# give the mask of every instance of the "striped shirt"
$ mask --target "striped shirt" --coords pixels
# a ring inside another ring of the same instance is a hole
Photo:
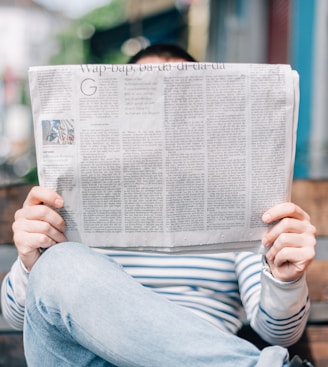
[[[222,330],[231,333],[236,333],[241,326],[245,315],[253,328],[262,338],[272,344],[287,345],[295,343],[303,333],[309,311],[309,302],[306,283],[304,277],[295,282],[286,283],[275,280],[268,270],[267,266],[263,266],[261,255],[250,253],[228,253],[204,255],[174,255],[152,254],[99,250],[112,258],[123,266],[124,270],[142,284],[172,301],[186,308],[207,320]],[[28,279],[28,275],[18,260],[5,279],[2,286],[2,310],[5,317],[14,328],[22,329],[24,316],[25,290]]]

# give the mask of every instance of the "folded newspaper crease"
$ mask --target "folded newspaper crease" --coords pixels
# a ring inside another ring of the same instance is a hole
[[[78,65],[30,67],[29,74],[39,178],[40,185],[54,189],[64,197],[65,207],[60,211],[67,224],[67,239],[74,241],[80,241],[93,247],[117,248],[138,251],[178,252],[261,251],[261,236],[268,228],[261,220],[262,213],[272,206],[290,199],[294,161],[299,102],[299,75],[287,65],[196,63],[176,63],[140,65]]]

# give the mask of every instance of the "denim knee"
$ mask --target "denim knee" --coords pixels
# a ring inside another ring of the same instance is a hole
[[[32,295],[34,299],[44,299],[48,297],[60,299],[63,297],[69,297],[73,300],[76,295],[79,299],[81,295],[81,290],[94,282],[93,276],[97,271],[99,267],[99,260],[102,264],[105,260],[105,265],[108,270],[112,268],[116,270],[121,267],[107,256],[99,254],[85,245],[73,242],[65,242],[54,246],[46,250],[34,266],[29,276],[28,289],[28,293]]]
[[[49,248],[44,251],[39,259],[34,266],[31,272],[30,276],[34,277],[36,272],[38,278],[47,278],[51,273],[52,276],[65,273],[75,266],[73,264],[79,262],[80,257],[84,257],[87,255],[85,253],[90,251],[88,247],[83,245],[79,243],[69,242],[65,242],[63,243],[57,244]]]

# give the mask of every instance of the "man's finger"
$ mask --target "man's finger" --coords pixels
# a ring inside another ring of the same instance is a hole
[[[280,219],[288,217],[301,220],[310,220],[310,216],[302,209],[297,205],[293,203],[289,202],[285,202],[277,205],[270,209],[265,212],[262,217],[263,222],[267,223],[271,223]]]
[[[36,205],[45,204],[51,206],[55,208],[61,208],[64,204],[63,198],[57,193],[54,191],[50,189],[44,187],[38,186],[34,186],[31,190],[27,196],[27,197],[23,205],[23,207]]]

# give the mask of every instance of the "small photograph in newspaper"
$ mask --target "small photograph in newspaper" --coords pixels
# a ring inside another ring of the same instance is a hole
[[[43,143],[44,145],[65,144],[74,144],[74,125],[73,121],[65,120],[54,119],[52,120],[41,120],[42,127]]]

